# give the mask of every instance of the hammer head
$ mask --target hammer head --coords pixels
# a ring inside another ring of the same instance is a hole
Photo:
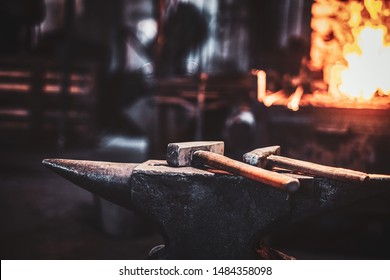
[[[243,155],[243,161],[248,164],[261,167],[265,167],[267,157],[270,155],[280,155],[280,146],[268,146],[270,147],[259,148],[247,153]]]
[[[195,141],[193,142],[188,142],[172,143],[168,144],[166,160],[170,166],[178,167],[183,166],[190,166],[192,161],[192,157],[193,153],[200,150],[205,151],[209,151],[214,153],[224,155],[224,142],[220,141]]]

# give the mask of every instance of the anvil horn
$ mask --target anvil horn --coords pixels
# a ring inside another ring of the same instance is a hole
[[[58,159],[46,159],[41,163],[66,179],[74,183],[88,191],[97,195],[125,208],[130,208],[131,204],[131,191],[130,180],[133,169],[139,164],[129,163],[122,163],[104,162],[80,160]]]

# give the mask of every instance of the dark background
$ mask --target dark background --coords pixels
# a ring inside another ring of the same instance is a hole
[[[279,75],[298,73],[302,57],[308,56],[310,47],[310,11],[312,0],[287,0],[267,1],[247,0],[211,1],[199,6],[200,2],[121,0],[1,0],[0,6],[0,70],[15,69],[33,71],[45,69],[51,65],[61,73],[87,73],[92,75],[94,83],[85,97],[70,97],[65,89],[71,82],[65,78],[59,78],[60,93],[51,99],[38,90],[34,98],[23,93],[18,95],[1,90],[0,169],[0,253],[1,259],[145,259],[152,247],[164,243],[154,226],[131,213],[94,196],[41,166],[43,158],[64,158],[127,162],[141,162],[151,158],[164,158],[166,143],[174,141],[194,140],[200,136],[204,139],[224,139],[227,143],[227,153],[234,157],[256,145],[255,139],[265,142],[261,127],[254,132],[252,123],[235,124],[242,114],[255,111],[254,117],[262,119],[264,107],[259,109],[254,101],[255,79],[250,73],[251,69],[261,67]],[[389,213],[387,196],[380,201],[372,199],[298,225],[267,240],[270,245],[298,258],[309,259],[380,259],[389,257]],[[199,91],[200,74],[205,72],[211,77],[209,82],[217,93],[226,92],[226,96],[217,95],[215,108],[204,113],[201,127],[191,113],[194,108],[191,97],[185,105],[155,100],[152,96]],[[15,118],[7,113],[9,109],[27,108],[28,116]],[[43,113],[45,105],[60,116],[53,121]],[[71,121],[65,116],[71,109],[84,116]],[[18,79],[1,76],[0,83],[7,84]],[[86,68],[73,68],[76,63],[89,66]],[[31,83],[39,86],[42,81],[38,78]],[[381,166],[381,172],[389,171],[387,166]],[[218,9],[213,9],[213,3],[218,3]]]

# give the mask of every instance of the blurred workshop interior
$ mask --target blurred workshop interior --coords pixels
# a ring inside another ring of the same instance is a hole
[[[2,259],[147,259],[152,249],[165,243],[156,224],[132,212],[105,200],[62,178],[42,165],[44,158],[59,158],[130,163],[141,163],[151,159],[165,160],[167,143],[187,141],[216,140],[225,141],[225,155],[238,160],[247,152],[259,147],[281,145],[283,155],[313,162],[358,170],[363,172],[389,174],[390,139],[390,91],[375,88],[371,96],[343,98],[335,83],[340,83],[340,72],[344,45],[351,44],[353,28],[362,28],[364,21],[386,28],[390,27],[390,4],[380,0],[383,11],[373,10],[364,5],[370,1],[278,0],[272,1],[238,0],[4,0],[0,4],[0,191],[0,255]],[[312,218],[275,233],[263,240],[264,244],[297,259],[388,259],[390,255],[390,222],[389,191],[377,196],[369,197]],[[383,35],[386,42],[390,41],[388,32]],[[367,80],[375,79],[367,74]]]

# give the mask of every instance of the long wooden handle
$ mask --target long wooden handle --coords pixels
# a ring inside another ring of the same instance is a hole
[[[286,190],[290,192],[295,192],[300,187],[300,182],[295,178],[290,177],[279,173],[274,172],[250,165],[236,160],[231,159],[225,156],[210,152],[206,151],[196,151],[193,155],[193,159],[199,161],[203,164],[219,169],[257,181],[281,189]]]
[[[283,168],[303,173],[326,178],[331,179],[344,181],[351,182],[366,182],[369,178],[369,174],[353,170],[322,165],[295,159],[275,155],[271,155],[267,157],[267,166],[274,166]]]

